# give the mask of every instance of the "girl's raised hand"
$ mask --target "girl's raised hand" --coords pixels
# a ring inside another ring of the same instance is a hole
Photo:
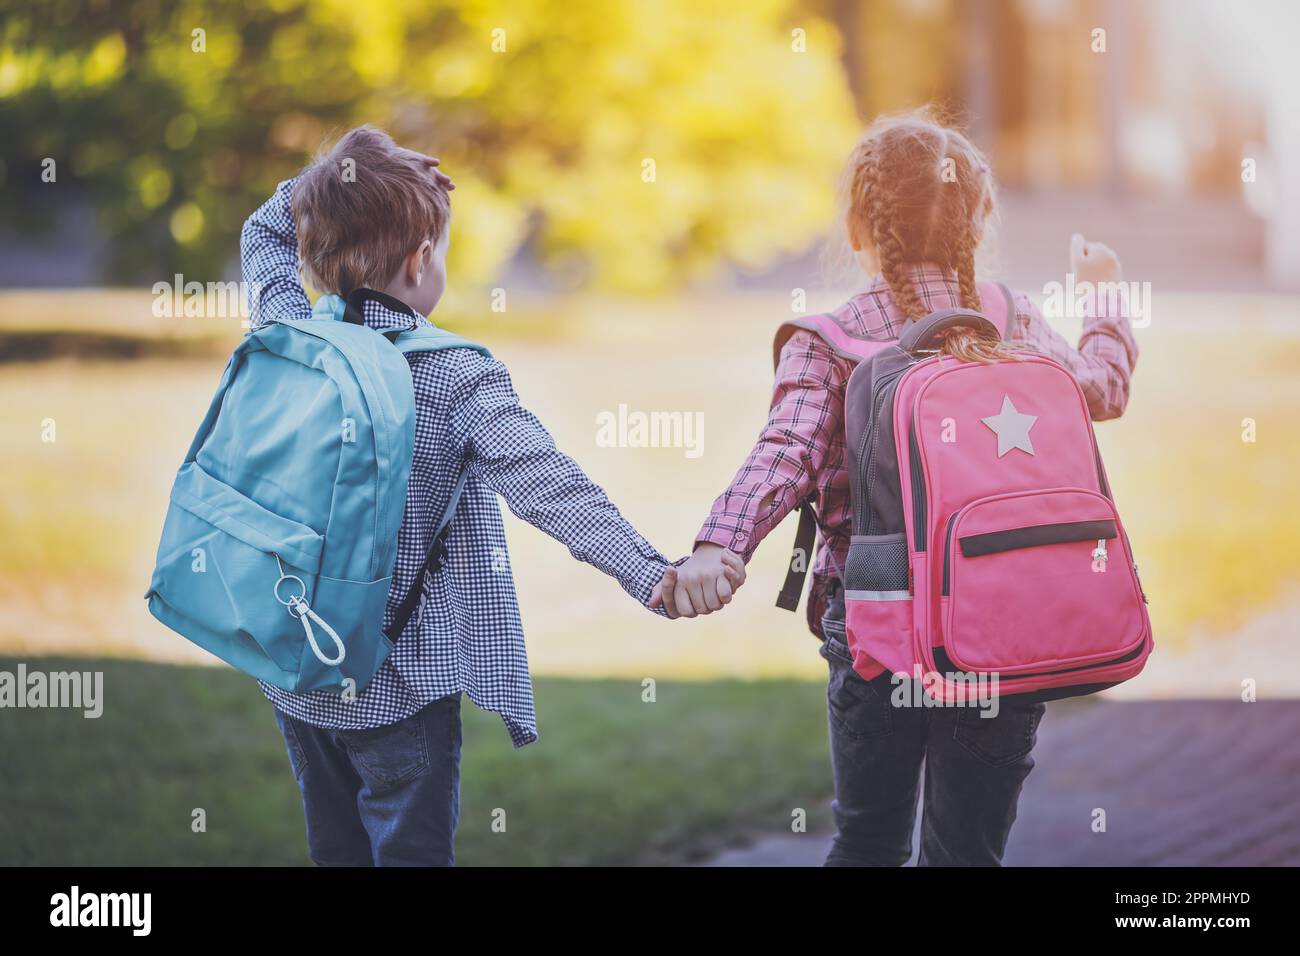
[[[1122,269],[1116,253],[1103,243],[1086,241],[1082,234],[1074,233],[1071,238],[1069,255],[1071,271],[1079,281],[1100,282],[1116,282],[1122,278]]]

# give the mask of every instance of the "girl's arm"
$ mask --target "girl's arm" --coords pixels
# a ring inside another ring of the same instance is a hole
[[[1130,382],[1138,351],[1125,310],[1117,309],[1117,315],[1109,315],[1104,302],[1084,319],[1084,325],[1077,349],[1071,347],[1064,337],[1049,325],[1035,305],[1022,293],[1015,293],[1016,319],[1011,338],[1025,343],[1068,368],[1081,386],[1093,419],[1099,421],[1117,418],[1124,412],[1129,398]]]
[[[755,445],[728,488],[716,500],[697,537],[692,558],[677,570],[676,605],[687,616],[695,616],[688,609],[705,614],[725,603],[710,588],[722,576],[724,555],[730,550],[747,561],[763,538],[793,509],[816,492],[816,476],[826,464],[836,436],[842,434],[844,394],[848,369],[816,335],[802,330],[793,334],[781,351],[770,413]]]
[[[1076,233],[1071,244],[1071,270],[1079,280],[1098,284],[1099,290],[1109,283],[1116,292],[1114,299],[1104,293],[1093,297],[1093,307],[1085,317],[1078,347],[1074,348],[1046,322],[1036,306],[1022,293],[1015,294],[1015,319],[1009,338],[1025,343],[1067,367],[1080,384],[1093,419],[1098,421],[1118,418],[1124,411],[1128,402],[1131,377],[1139,351],[1130,323],[1118,259],[1110,249],[1101,243],[1086,241]]]

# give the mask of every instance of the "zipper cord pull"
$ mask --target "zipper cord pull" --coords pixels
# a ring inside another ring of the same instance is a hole
[[[1106,569],[1106,564],[1108,556],[1105,539],[1098,539],[1097,546],[1092,553],[1092,570],[1095,572],[1104,572]]]

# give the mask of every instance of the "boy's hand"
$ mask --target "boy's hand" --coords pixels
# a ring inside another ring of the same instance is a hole
[[[734,592],[745,583],[746,572],[743,560],[731,550],[712,544],[701,544],[688,561],[679,568],[670,566],[666,569],[663,578],[653,591],[649,606],[653,609],[662,606],[670,619],[708,614],[731,602]]]
[[[1071,238],[1069,257],[1071,271],[1078,280],[1096,283],[1119,281],[1122,277],[1122,270],[1117,255],[1109,247],[1099,242],[1087,242],[1081,234],[1075,233]]]
[[[455,185],[451,178],[437,168],[440,164],[440,160],[414,150],[405,149],[404,153],[415,162],[422,163],[430,168],[440,186],[448,191],[455,190]]]

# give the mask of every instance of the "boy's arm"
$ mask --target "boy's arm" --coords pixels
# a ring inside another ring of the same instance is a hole
[[[473,354],[473,371],[452,397],[453,429],[462,441],[469,472],[504,498],[513,513],[566,545],[573,556],[615,578],[630,596],[647,606],[668,561],[631,526],[605,494],[571,458],[559,451],[547,430],[533,414],[521,406],[505,366],[498,361]]]
[[[281,183],[271,197],[248,218],[242,229],[240,247],[243,278],[249,289],[250,326],[255,329],[274,320],[310,318],[312,310],[299,276],[296,230],[290,204],[293,179]]]

